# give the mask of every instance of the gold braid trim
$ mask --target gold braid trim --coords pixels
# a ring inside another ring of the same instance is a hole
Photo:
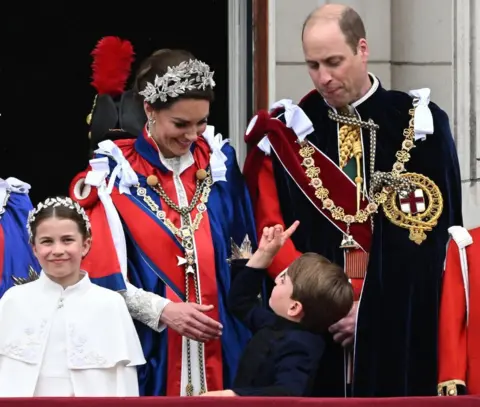
[[[342,125],[339,130],[339,139],[340,161],[340,168],[344,168],[347,164],[349,160],[354,156],[354,145],[358,142],[360,142],[360,134],[359,127],[351,125]]]

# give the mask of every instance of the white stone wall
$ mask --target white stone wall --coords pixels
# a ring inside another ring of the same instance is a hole
[[[480,49],[475,38],[480,38],[480,27],[476,28],[474,21],[480,21],[480,2],[472,0],[340,0],[338,2],[354,7],[364,19],[370,51],[370,70],[379,77],[384,87],[406,91],[427,86],[432,90],[432,100],[442,107],[449,115],[460,158],[463,186],[463,209],[465,225],[469,227],[480,226],[480,189],[476,187],[480,176],[480,168],[476,158],[480,156],[480,119],[475,118],[480,111],[480,92],[476,89],[480,81],[480,72],[477,80],[477,60],[480,65]],[[270,0],[272,10],[270,15],[274,17],[271,28],[274,39],[271,60],[274,64],[274,77],[271,81],[270,102],[286,97],[297,101],[312,88],[304,63],[301,45],[301,29],[303,21],[310,11],[322,4],[337,2],[325,0]]]

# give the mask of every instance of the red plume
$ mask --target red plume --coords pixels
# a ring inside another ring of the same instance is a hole
[[[93,72],[91,85],[96,89],[98,94],[108,94],[112,96],[116,96],[124,92],[125,85],[130,75],[132,65],[134,58],[134,52],[132,44],[127,40],[123,40],[117,37],[112,36],[108,36],[101,39],[97,44],[96,48],[92,51],[93,61],[92,66]]]

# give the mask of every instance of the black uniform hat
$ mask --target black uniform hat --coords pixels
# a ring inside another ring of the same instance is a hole
[[[92,85],[97,91],[91,112],[87,118],[87,123],[90,127],[89,135],[92,150],[96,149],[99,142],[107,139],[114,140],[126,138],[136,138],[142,131],[147,119],[142,106],[135,98],[132,90],[125,90],[125,86],[130,75],[132,64],[134,60],[134,51],[131,42],[112,36],[101,38],[92,52],[93,59],[92,68]]]

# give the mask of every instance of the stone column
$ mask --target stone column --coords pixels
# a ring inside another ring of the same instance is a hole
[[[391,88],[391,68],[392,50],[391,5],[392,0],[345,0],[340,3],[350,6],[358,12],[364,22],[367,34],[367,40],[370,52],[369,61],[369,70],[379,78],[383,87],[388,89]],[[327,1],[327,3],[336,3],[336,1]]]
[[[270,44],[275,46],[274,54],[275,66],[275,80],[274,87],[275,91],[270,93],[270,102],[272,103],[283,98],[291,99],[296,102],[314,87],[312,84],[305,65],[301,40],[301,31],[304,20],[312,10],[324,3],[324,1],[314,0],[275,0],[270,2],[271,7],[274,7],[275,23],[275,44]]]
[[[480,62],[480,46],[479,42],[480,26],[477,22],[480,17],[480,4],[475,0],[453,0],[453,70],[453,90],[452,94],[453,108],[453,129],[460,161],[462,180],[463,205],[464,225],[469,228],[480,226],[480,191],[479,186],[480,174],[478,161],[480,144],[479,114],[480,106],[479,72]]]
[[[404,91],[428,86],[432,90],[431,99],[444,109],[451,119],[453,106],[452,99],[452,0],[391,0],[392,65],[392,88]]]

